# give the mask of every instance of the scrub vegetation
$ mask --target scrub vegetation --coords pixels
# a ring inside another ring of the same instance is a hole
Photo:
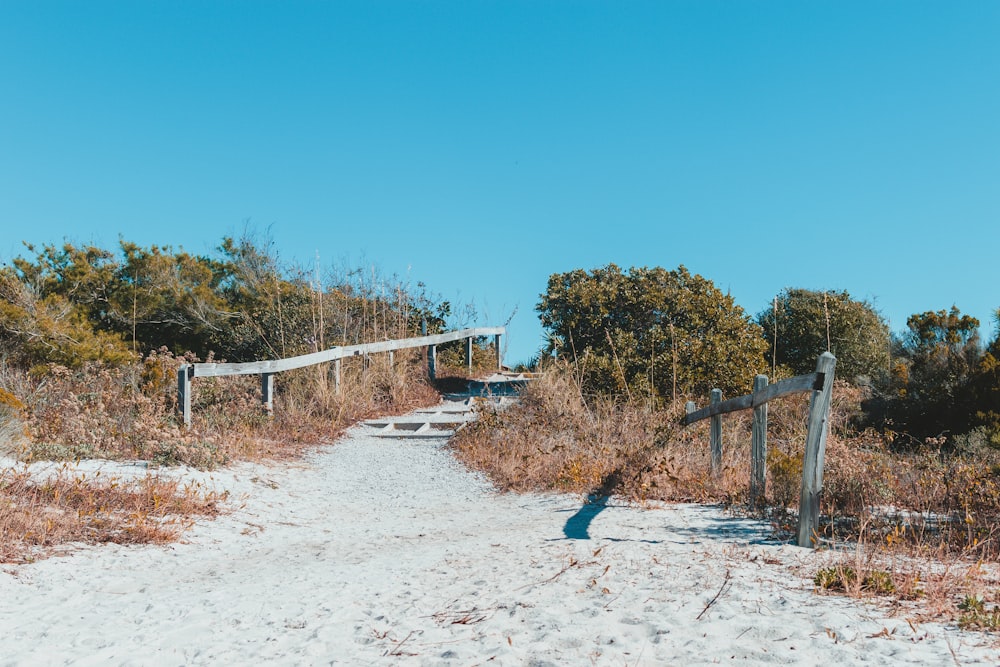
[[[451,304],[429,295],[423,285],[409,286],[364,269],[328,274],[282,265],[268,240],[225,238],[211,257],[165,247],[141,247],[123,240],[117,252],[70,244],[28,249],[29,255],[0,268],[0,454],[27,464],[42,461],[72,461],[91,458],[148,461],[153,467],[183,464],[205,469],[233,461],[287,458],[332,439],[346,427],[365,417],[408,410],[438,400],[421,351],[399,351],[390,367],[388,354],[343,362],[341,390],[336,392],[326,366],[310,367],[277,375],[273,416],[262,412],[258,377],[199,378],[193,385],[193,424],[184,429],[177,414],[176,377],[180,365],[198,361],[249,361],[287,357],[342,345],[435,333],[475,313],[453,312]],[[76,533],[53,520],[29,525],[17,517],[26,508],[47,506],[53,497],[67,499],[59,484],[76,485],[69,479],[36,487],[30,477],[9,475],[0,480],[0,511],[1,541],[45,545]],[[93,504],[107,509],[119,504],[121,489],[90,484]],[[38,511],[52,515],[99,516],[101,525],[112,525],[111,514],[75,506]],[[449,361],[465,363],[459,345],[440,347],[439,374],[447,376]],[[132,529],[122,540],[159,539],[162,531]],[[162,482],[151,480],[161,491],[133,496],[135,506],[168,493]],[[483,340],[475,355],[477,363],[488,364],[492,356]],[[96,524],[89,518],[80,529],[91,532]]]
[[[778,379],[814,371],[818,355],[830,349],[838,358],[825,470],[821,544],[831,548],[831,563],[815,574],[817,589],[854,595],[887,596],[901,603],[917,600],[929,616],[959,618],[970,627],[997,627],[989,615],[1000,602],[1000,405],[1000,339],[982,344],[978,321],[952,308],[913,314],[903,335],[895,336],[871,304],[851,298],[847,292],[787,289],[755,317],[747,315],[707,279],[678,270],[609,267],[553,275],[538,307],[551,341],[536,363],[546,374],[527,388],[520,404],[486,414],[454,440],[454,450],[467,464],[485,471],[504,489],[574,491],[594,498],[613,493],[636,500],[709,501],[746,509],[750,467],[750,413],[734,413],[723,417],[724,456],[721,474],[710,474],[708,421],[685,428],[679,423],[688,399],[705,406],[709,388],[721,387],[727,397],[750,393],[757,372]],[[791,535],[799,501],[808,394],[773,400],[769,405],[767,500],[764,512],[778,535]]]

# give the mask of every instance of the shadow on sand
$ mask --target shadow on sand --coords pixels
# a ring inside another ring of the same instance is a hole
[[[776,539],[770,526],[759,519],[719,516],[719,507],[710,505],[693,506],[687,505],[693,525],[681,526],[673,525],[664,527],[666,531],[659,539],[625,539],[606,536],[599,538],[610,542],[636,541],[656,544],[666,541],[680,543],[705,540],[754,544],[777,544],[782,540]],[[611,507],[609,495],[592,494],[587,497],[587,501],[566,520],[563,530],[564,537],[558,539],[583,540],[591,540],[590,525],[600,513]],[[572,510],[558,510],[567,512]]]
[[[589,496],[587,502],[570,517],[566,521],[563,532],[566,539],[575,539],[586,540],[590,539],[589,526],[595,517],[607,508],[609,496]]]

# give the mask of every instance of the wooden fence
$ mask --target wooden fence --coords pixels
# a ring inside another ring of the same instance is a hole
[[[816,372],[784,380],[768,385],[768,378],[762,374],[755,377],[753,394],[722,401],[722,392],[716,388],[711,391],[709,406],[698,410],[693,402],[687,402],[687,413],[682,423],[686,425],[708,418],[712,419],[710,430],[712,475],[718,475],[721,471],[722,455],[721,414],[753,408],[751,456],[750,499],[755,506],[764,496],[766,480],[766,458],[767,402],[779,397],[802,392],[812,391],[808,417],[798,522],[797,543],[803,547],[815,546],[815,536],[818,528],[826,442],[836,359],[831,353],[827,352],[819,356]]]
[[[179,409],[186,427],[191,425],[191,385],[194,378],[260,374],[262,403],[267,412],[273,411],[273,375],[281,372],[323,363],[333,362],[332,372],[336,390],[340,391],[342,359],[356,357],[366,358],[371,354],[388,352],[391,360],[394,350],[427,347],[428,372],[431,378],[435,379],[437,362],[436,347],[441,344],[464,339],[468,367],[471,372],[474,339],[478,337],[494,336],[497,369],[502,369],[502,337],[506,335],[506,327],[481,327],[465,329],[441,334],[337,347],[314,353],[282,359],[241,363],[198,363],[181,366],[178,370],[178,393]]]

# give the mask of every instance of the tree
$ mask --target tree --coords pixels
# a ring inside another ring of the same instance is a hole
[[[590,387],[601,391],[639,393],[670,398],[683,393],[704,393],[716,386],[728,394],[744,393],[751,388],[753,376],[764,367],[764,342],[760,330],[731,298],[717,289],[710,280],[690,273],[683,265],[670,272],[660,267],[623,270],[611,264],[591,271],[576,270],[550,276],[547,289],[536,309],[549,336],[549,353],[577,361]]]
[[[978,425],[986,428],[994,445],[1000,445],[1000,308],[994,314],[998,329],[998,333],[981,358],[970,382],[972,406],[975,412],[974,422]]]
[[[975,410],[973,376],[982,369],[983,352],[978,332],[979,320],[963,314],[953,305],[950,310],[928,311],[910,316],[907,321],[908,330],[903,338],[901,353],[893,368],[893,382],[897,393],[888,408],[894,431],[904,432],[919,440],[927,437],[948,436],[966,432],[972,426]]]
[[[203,356],[209,351],[212,342],[233,316],[220,293],[220,285],[227,278],[226,265],[210,258],[190,255],[182,250],[174,251],[170,246],[144,248],[122,239],[120,245],[124,260],[117,269],[114,286],[110,291],[108,312],[106,318],[111,326],[142,348],[153,349],[165,344],[176,352],[193,351]]]
[[[62,249],[47,245],[37,256],[35,262],[19,258],[15,259],[13,265],[0,268],[0,354],[20,365],[31,366],[52,363],[75,367],[89,361],[120,363],[133,358],[123,338],[102,326],[102,319],[107,309],[107,297],[113,271],[110,255],[95,248],[78,249],[66,243]]]
[[[776,296],[776,308],[767,308],[756,317],[767,341],[769,362],[787,367],[794,376],[814,371],[818,356],[827,350],[837,357],[837,375],[852,381],[860,376],[873,379],[886,377],[889,363],[890,334],[888,325],[868,302],[852,299],[847,291],[820,291],[788,288]],[[777,344],[775,344],[775,319],[777,319]]]
[[[982,354],[978,329],[980,323],[976,318],[961,314],[957,307],[953,306],[950,311],[940,310],[911,315],[907,321],[908,332],[904,341],[907,365],[906,380],[906,393],[912,398],[927,401],[945,400],[950,403],[956,398],[973,370],[977,366]]]
[[[39,252],[29,245],[33,257],[18,257],[8,266],[0,266],[0,356],[26,366],[53,363],[77,367],[89,361],[122,363],[164,345],[176,353],[192,352],[203,358],[212,353],[232,362],[279,358],[316,351],[321,347],[416,335],[425,321],[430,333],[442,331],[452,313],[450,303],[429,297],[420,283],[421,292],[412,294],[407,287],[375,281],[375,272],[353,272],[342,282],[327,289],[319,280],[318,267],[311,272],[281,267],[271,241],[246,235],[237,240],[224,238],[216,256],[198,256],[166,246],[143,247],[121,239],[119,255],[93,246],[45,245]]]

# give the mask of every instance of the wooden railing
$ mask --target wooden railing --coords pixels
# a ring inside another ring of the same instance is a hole
[[[497,369],[502,369],[502,338],[506,333],[506,327],[479,327],[426,336],[337,347],[309,354],[282,359],[239,363],[198,363],[181,366],[178,370],[178,407],[186,427],[191,425],[191,386],[194,378],[260,374],[261,383],[261,398],[264,409],[271,413],[273,409],[273,374],[323,363],[333,362],[333,378],[336,390],[340,391],[341,377],[341,363],[344,358],[363,357],[377,353],[388,352],[391,360],[394,351],[422,347],[427,347],[428,373],[433,380],[436,376],[436,347],[441,344],[464,339],[468,369],[472,370],[473,342],[476,337],[494,336]]]
[[[755,377],[753,394],[722,401],[722,392],[717,389],[711,390],[709,406],[698,410],[693,402],[687,402],[687,413],[683,420],[685,426],[710,417],[711,469],[714,476],[721,472],[722,455],[721,414],[753,408],[751,455],[750,501],[754,506],[764,497],[766,478],[766,460],[767,402],[779,397],[808,391],[812,392],[808,417],[798,522],[797,543],[803,547],[815,546],[815,538],[818,527],[828,423],[836,359],[831,353],[827,352],[819,356],[816,372],[783,380],[768,386],[768,378],[762,374]]]

